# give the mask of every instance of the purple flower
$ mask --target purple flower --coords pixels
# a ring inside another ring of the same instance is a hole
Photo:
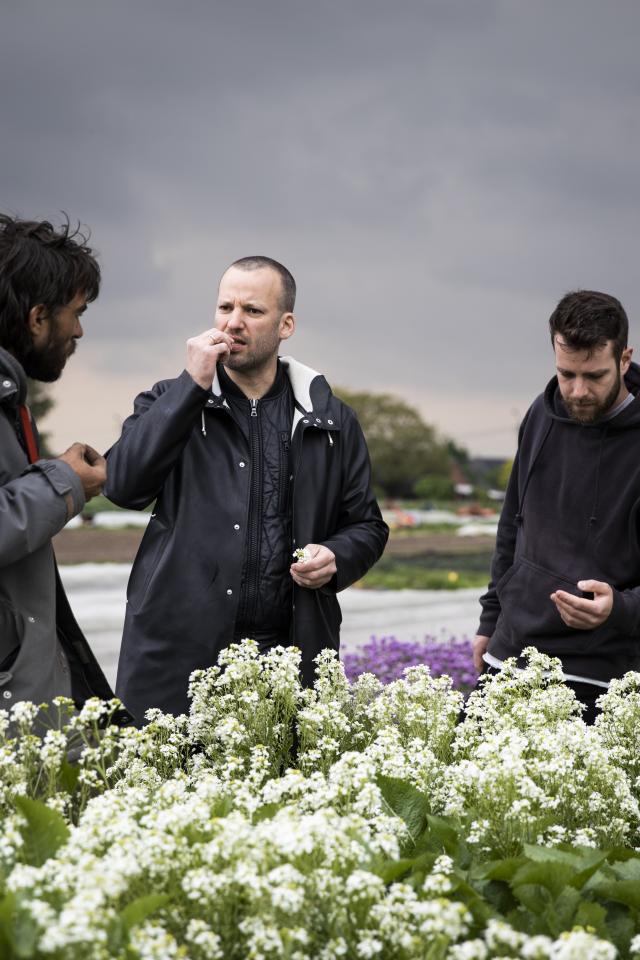
[[[365,672],[374,673],[384,685],[402,677],[404,670],[410,666],[425,664],[429,667],[433,676],[450,675],[454,688],[466,691],[474,688],[477,678],[477,673],[473,665],[471,642],[465,637],[458,639],[453,636],[440,639],[432,635],[426,635],[421,641],[400,641],[395,636],[371,637],[369,642],[354,652],[345,653],[342,657],[347,678],[352,681]]]

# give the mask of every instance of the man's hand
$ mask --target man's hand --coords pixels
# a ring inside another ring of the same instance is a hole
[[[68,464],[79,475],[87,501],[100,493],[106,481],[107,471],[105,458],[89,445],[76,442],[58,458]]]
[[[604,623],[610,615],[613,605],[613,590],[607,583],[593,580],[586,580],[577,582],[578,589],[595,594],[593,600],[577,597],[565,591],[559,590],[551,594],[550,598],[554,602],[563,621],[569,626],[576,629],[589,630],[595,629]]]
[[[484,666],[483,655],[486,651],[489,644],[490,638],[480,635],[476,635],[473,639],[472,643],[473,655],[473,663],[476,670],[480,673],[483,671]]]
[[[187,358],[186,369],[194,381],[207,390],[211,388],[216,369],[216,364],[227,359],[230,353],[230,349],[233,341],[230,335],[219,329],[213,328],[187,341]]]
[[[310,543],[304,548],[310,559],[299,560],[291,565],[290,569],[291,575],[295,583],[302,587],[313,589],[317,589],[328,583],[337,570],[334,552],[322,545]]]

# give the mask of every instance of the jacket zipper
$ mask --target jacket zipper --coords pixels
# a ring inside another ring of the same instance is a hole
[[[279,512],[282,514],[286,513],[288,498],[288,492],[290,480],[290,466],[289,459],[290,445],[289,434],[286,432],[280,432],[280,460],[279,483]]]
[[[257,599],[259,572],[260,539],[262,492],[261,441],[257,399],[251,399],[250,421],[249,425],[251,460],[251,488],[249,506],[247,564],[246,615],[245,619],[247,623],[252,623]]]

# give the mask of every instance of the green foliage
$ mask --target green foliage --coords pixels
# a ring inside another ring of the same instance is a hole
[[[513,466],[513,459],[509,459],[504,462],[500,468],[496,479],[497,483],[498,489],[502,490],[506,490],[510,477]]]
[[[449,478],[451,469],[451,457],[447,443],[438,437],[436,430],[424,421],[417,410],[398,397],[388,394],[376,394],[336,389],[336,394],[355,410],[366,438],[372,465],[373,483],[391,497],[411,496],[417,481],[431,474]]]
[[[39,381],[28,379],[27,404],[38,427],[39,435],[39,452],[42,457],[50,457],[54,456],[49,444],[49,433],[41,431],[40,424],[54,405],[54,400],[47,391],[46,385]]]
[[[450,478],[445,476],[430,475],[420,478],[414,485],[414,490],[415,496],[423,500],[432,501],[450,501],[455,497],[454,485]]]
[[[25,820],[20,829],[22,836],[22,853],[23,861],[31,866],[39,867],[55,854],[59,848],[69,839],[69,829],[60,813],[48,807],[40,801],[19,795],[14,800],[15,807]]]

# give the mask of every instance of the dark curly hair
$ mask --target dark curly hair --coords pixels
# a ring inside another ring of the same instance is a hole
[[[68,217],[57,230],[49,221],[28,221],[0,213],[0,343],[22,361],[31,352],[31,337],[27,322],[31,308],[42,303],[51,315],[81,292],[90,302],[97,298],[100,286],[100,269],[93,252],[87,244],[89,238],[78,227],[72,228]]]
[[[592,351],[612,341],[614,358],[618,364],[628,341],[628,317],[622,305],[615,297],[601,292],[588,290],[578,290],[567,294],[560,300],[549,320],[549,324],[552,346],[558,333],[570,349]]]

